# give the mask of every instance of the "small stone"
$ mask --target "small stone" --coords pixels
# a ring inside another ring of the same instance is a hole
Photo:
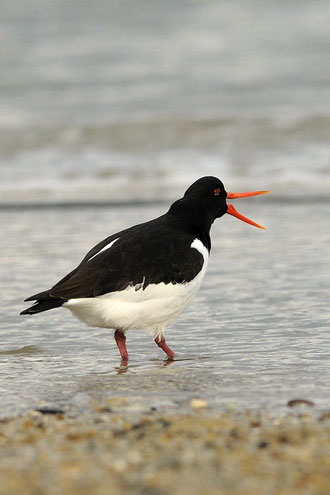
[[[39,410],[35,409],[37,410],[32,410],[28,412],[28,416],[32,418],[34,417],[35,418],[39,418],[43,415],[42,414]]]
[[[287,406],[289,407],[293,407],[301,405],[305,405],[309,407],[313,407],[315,405],[312,401],[304,399],[295,399],[288,401]]]
[[[126,470],[127,466],[127,461],[123,459],[118,459],[120,458],[113,460],[113,468],[117,471],[122,472]]]
[[[107,398],[104,403],[104,407],[112,408],[115,407],[123,407],[129,405],[129,399],[125,397],[121,396],[113,396],[108,398]]]
[[[113,411],[110,407],[104,406],[100,406],[96,408],[96,412],[105,413],[112,413]]]
[[[44,415],[63,415],[64,413],[64,411],[60,409],[42,408],[36,408],[38,409],[34,410]]]
[[[190,407],[195,410],[200,410],[205,408],[209,405],[208,404],[206,401],[199,399],[192,399],[190,403]]]
[[[250,423],[250,427],[255,428],[257,428],[261,426],[261,421],[257,420],[251,420]]]
[[[330,420],[330,411],[324,413],[320,416],[319,421],[323,422],[322,421]]]

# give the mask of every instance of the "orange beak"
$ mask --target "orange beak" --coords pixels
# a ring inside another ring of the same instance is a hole
[[[259,224],[258,224],[237,212],[237,211],[231,203],[228,203],[228,206],[227,213],[249,224],[262,229],[266,229],[264,227]],[[269,192],[271,191],[252,191],[254,192],[236,193],[227,193],[227,198],[230,199],[234,199],[247,197],[270,193]]]

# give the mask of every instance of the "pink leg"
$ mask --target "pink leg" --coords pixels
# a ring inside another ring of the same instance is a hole
[[[120,353],[122,360],[122,365],[127,364],[128,356],[128,354],[126,346],[126,337],[123,333],[118,330],[116,330],[114,336]]]
[[[164,337],[158,338],[157,336],[154,340],[157,345],[166,353],[169,359],[173,359],[175,358],[175,354],[173,350],[167,345]]]

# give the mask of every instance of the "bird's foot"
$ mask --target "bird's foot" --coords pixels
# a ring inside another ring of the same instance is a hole
[[[168,358],[164,360],[162,366],[165,367],[166,367],[176,362],[175,361],[173,358]]]
[[[156,337],[154,340],[157,345],[166,353],[170,361],[174,359],[176,355],[172,349],[167,345],[164,337],[158,338],[160,337]]]
[[[123,374],[127,372],[128,370],[128,361],[126,360],[121,360],[120,366],[117,369],[117,374]]]
[[[126,346],[126,337],[121,331],[117,330],[116,329],[114,336],[120,353],[122,360],[122,365],[124,362],[124,366],[127,366],[128,356],[128,354]]]

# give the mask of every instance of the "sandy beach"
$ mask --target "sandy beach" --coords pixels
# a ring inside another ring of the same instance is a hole
[[[114,396],[103,403],[93,403],[93,412],[75,417],[53,410],[32,411],[26,415],[11,419],[2,419],[0,425],[0,495],[56,495],[61,494],[161,495],[224,494],[241,495],[328,494],[330,489],[330,412],[315,416],[311,413],[294,410],[283,417],[273,417],[267,413],[229,410],[217,413],[209,409],[204,401],[192,401],[190,411],[180,414],[152,410],[148,413],[134,414],[127,411],[128,399]]]

